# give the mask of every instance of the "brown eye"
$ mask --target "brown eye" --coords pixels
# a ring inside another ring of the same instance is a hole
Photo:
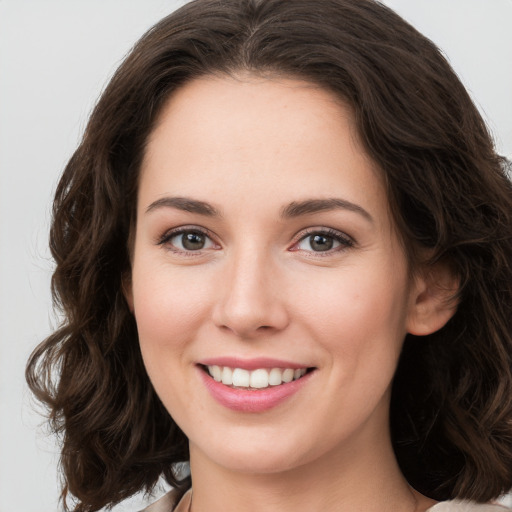
[[[189,250],[199,250],[204,248],[205,244],[205,236],[199,233],[186,233],[181,235],[181,243],[184,249]]]
[[[162,243],[170,246],[176,250],[179,251],[189,252],[200,251],[204,249],[208,249],[214,247],[213,241],[203,232],[195,230],[182,230],[184,231],[175,232],[169,236],[165,237]]]
[[[333,238],[328,236],[317,234],[318,235],[313,235],[309,237],[309,244],[312,250],[317,252],[322,251],[327,251],[333,248],[335,242]]]
[[[311,232],[301,238],[295,247],[296,249],[313,253],[319,253],[336,252],[353,246],[354,242],[346,235],[337,231],[328,229],[330,230]]]

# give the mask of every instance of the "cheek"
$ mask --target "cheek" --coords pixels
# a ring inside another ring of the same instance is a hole
[[[191,375],[186,371],[192,365],[187,349],[194,341],[200,328],[206,305],[205,290],[178,272],[171,272],[169,266],[153,263],[146,265],[134,265],[133,280],[134,313],[137,325],[141,352],[146,370],[155,390],[166,407],[168,411],[172,411],[175,422],[181,420],[180,411],[187,410],[186,396],[181,392]]]
[[[366,269],[362,272],[358,272],[354,269],[349,269],[341,276],[323,281],[309,280],[311,284],[295,295],[299,310],[298,316],[309,319],[309,327],[315,334],[315,338],[327,347],[330,352],[344,358],[348,358],[354,362],[364,357],[367,361],[378,357],[395,361],[406,332],[407,304],[407,281],[401,274],[394,276],[392,272],[386,272],[386,268]]]
[[[204,315],[204,311],[208,306],[208,292],[204,285],[200,286],[187,272],[173,272],[170,267],[163,266],[147,265],[144,271],[138,272],[134,266],[133,281],[134,313],[136,319],[142,351],[167,349],[173,350],[185,344],[188,340],[192,339]]]

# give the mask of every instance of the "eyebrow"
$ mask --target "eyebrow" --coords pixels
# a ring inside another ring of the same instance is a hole
[[[290,203],[281,210],[281,217],[286,218],[294,218],[324,211],[337,210],[339,209],[351,211],[359,214],[369,221],[373,223],[374,219],[365,209],[358,205],[349,201],[338,198],[329,198],[327,199],[308,199],[301,201],[294,201]],[[146,214],[157,209],[167,207],[211,217],[222,217],[221,213],[217,208],[206,202],[185,197],[163,197],[151,203],[146,210]]]
[[[351,211],[359,214],[369,221],[373,223],[374,221],[373,217],[362,207],[356,204],[346,200],[338,198],[330,198],[326,199],[309,199],[297,202],[295,201],[284,207],[280,215],[285,218],[292,218],[324,211],[337,210],[339,209]]]
[[[184,211],[198,214],[210,217],[221,217],[220,211],[208,203],[206,202],[184,197],[163,197],[151,203],[146,210],[147,213],[160,208],[167,207],[173,208]]]

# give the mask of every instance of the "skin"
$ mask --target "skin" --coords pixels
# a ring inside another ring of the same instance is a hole
[[[144,361],[152,383],[168,411],[189,438],[194,495],[192,511],[220,510],[229,511],[402,511],[425,510],[434,503],[412,490],[401,474],[392,451],[388,424],[390,385],[406,333],[427,334],[440,328],[452,315],[432,281],[446,279],[442,272],[411,275],[391,217],[382,178],[358,142],[350,109],[325,90],[297,80],[246,77],[208,77],[188,83],[169,99],[148,142],[141,172],[131,280],[126,285],[126,296],[136,318]],[[244,358],[267,357],[287,360],[315,369],[301,389],[277,407],[258,414],[234,411],[216,403],[204,386],[197,363],[203,359],[224,356]],[[282,214],[291,203],[338,198],[351,205],[291,216]],[[178,228],[206,232],[203,249],[185,250]],[[322,232],[334,246],[328,251],[312,250],[311,232]],[[207,203],[212,212],[201,211],[167,199],[179,197]]]

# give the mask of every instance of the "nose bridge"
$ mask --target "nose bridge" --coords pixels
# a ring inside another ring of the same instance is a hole
[[[224,289],[217,307],[216,322],[220,327],[227,328],[241,337],[249,337],[270,329],[279,330],[286,326],[288,320],[285,305],[279,292],[279,284],[276,278],[279,274],[276,270],[276,264],[270,252],[256,247],[250,243],[246,243],[232,252],[226,266],[223,285]]]

